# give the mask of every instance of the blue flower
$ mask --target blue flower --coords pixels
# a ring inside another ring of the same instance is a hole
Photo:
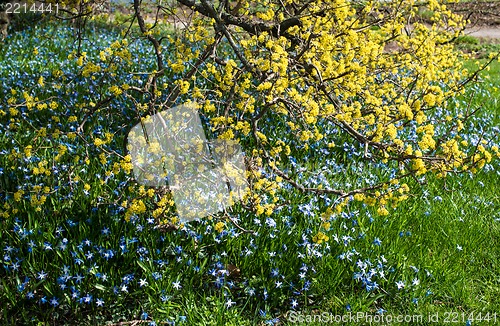
[[[37,276],[37,279],[42,280],[44,280],[47,276],[49,274],[45,273],[43,270],[39,272]]]
[[[81,283],[84,278],[85,277],[80,274],[76,274],[73,278],[74,278],[76,283]]]
[[[92,302],[92,295],[88,294],[80,299],[80,303],[83,302],[89,304]]]
[[[17,288],[18,292],[23,292],[25,289],[25,284],[23,283],[19,284],[18,283]]]
[[[59,303],[56,297],[53,297],[50,301],[50,305],[54,306],[52,307],[56,307],[60,304]]]

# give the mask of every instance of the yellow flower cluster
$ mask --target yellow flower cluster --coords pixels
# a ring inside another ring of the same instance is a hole
[[[131,162],[132,159],[130,155],[126,155],[122,161],[120,162],[120,166],[125,172],[125,173],[129,174],[133,168],[133,164]]]
[[[215,228],[216,231],[220,233],[224,230],[225,224],[224,222],[220,221],[216,223],[214,228]]]
[[[321,244],[324,242],[328,242],[329,241],[329,237],[322,232],[320,231],[312,239],[314,243]]]
[[[134,199],[128,208],[125,213],[125,219],[127,222],[130,221],[131,216],[137,214],[141,214],[145,212],[146,212],[146,206],[143,201],[144,200],[138,199]],[[128,203],[124,203],[125,205]]]
[[[41,160],[43,161],[38,162],[37,166],[33,167],[33,169],[32,171],[34,175],[40,175],[45,174],[46,176],[50,176],[51,174],[51,173],[50,169],[47,168],[48,162],[45,160]]]
[[[116,96],[118,96],[122,94],[123,92],[122,90],[119,86],[115,85],[114,85],[109,88],[109,91]]]

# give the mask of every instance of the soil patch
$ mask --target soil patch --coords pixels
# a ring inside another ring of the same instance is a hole
[[[473,0],[447,4],[449,9],[454,12],[463,16],[469,20],[471,26],[496,26],[500,27],[500,1],[471,1]]]

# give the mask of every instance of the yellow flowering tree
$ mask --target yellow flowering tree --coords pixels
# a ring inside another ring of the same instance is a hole
[[[475,113],[467,107],[450,107],[450,100],[464,93],[465,88],[488,63],[473,72],[467,71],[451,43],[465,27],[466,21],[446,8],[445,1],[432,0],[424,3],[411,0],[387,1],[316,0],[310,1],[275,0],[237,1],[178,0],[173,8],[157,3],[157,15],[145,20],[140,1],[135,0],[133,13],[143,36],[149,40],[156,57],[157,69],[151,72],[145,86],[135,91],[151,94],[145,115],[160,111],[179,102],[192,100],[209,119],[215,136],[224,139],[239,139],[246,143],[249,156],[251,192],[248,197],[257,214],[272,214],[277,199],[262,200],[257,193],[264,191],[272,197],[283,184],[288,184],[302,192],[330,194],[336,198],[332,206],[339,212],[353,199],[372,205],[378,204],[378,213],[388,215],[387,205],[406,198],[409,191],[407,184],[398,182],[404,178],[418,178],[430,172],[444,178],[449,172],[477,171],[492,159],[493,153],[485,148],[486,139],[473,148],[459,136],[466,121]],[[335,140],[345,142],[357,148],[361,155],[360,160],[397,167],[397,173],[359,187],[306,186],[307,172],[298,174],[291,166],[290,156],[314,159],[324,148],[335,153]],[[164,35],[158,27],[161,19],[183,25],[175,34]],[[432,12],[431,24],[419,21],[419,12]],[[174,45],[167,60],[164,55],[166,50],[162,43],[166,38]],[[175,73],[176,81],[164,85],[163,75]],[[453,112],[453,116],[443,115],[443,111]],[[445,126],[436,132],[436,125]]]
[[[137,120],[189,101],[196,106],[207,124],[209,137],[242,142],[247,161],[249,189],[243,205],[258,214],[271,215],[279,204],[279,189],[290,187],[302,192],[332,197],[329,214],[340,213],[352,200],[375,206],[379,214],[387,216],[389,207],[408,197],[410,190],[405,179],[419,180],[429,172],[443,178],[450,172],[477,171],[500,152],[483,139],[472,145],[460,137],[466,123],[476,111],[453,102],[489,63],[498,58],[498,53],[474,71],[468,71],[451,43],[465,27],[466,21],[446,8],[445,1],[435,0],[420,2],[412,0],[388,1],[353,0],[260,0],[216,1],[200,0],[154,1],[148,6],[137,0],[130,6],[130,20],[124,19],[123,39],[102,50],[97,61],[90,60],[79,46],[67,58],[76,62],[81,78],[102,81],[93,100],[76,104],[74,109],[85,113],[77,117],[71,114],[67,123],[77,123],[77,128],[67,136],[73,140],[86,131],[86,122],[94,115],[100,115],[115,98],[125,98],[131,103]],[[129,47],[138,38],[147,40],[151,47],[149,54],[154,57],[155,67],[148,71],[136,72],[129,82],[113,83],[117,70],[126,68],[133,60]],[[328,167],[327,181],[319,184],[310,181],[328,160],[363,162],[356,174],[367,180],[355,183],[337,175],[332,164]],[[104,1],[69,1],[61,14],[78,20],[79,31],[88,16],[101,14]],[[127,219],[148,209],[143,201],[155,197],[153,192],[137,186],[135,198],[121,202]],[[115,141],[113,132],[93,137],[89,145],[100,151],[98,161],[105,166],[113,152],[104,149]],[[30,109],[58,108],[56,100],[44,103],[26,92],[12,95]],[[153,209],[153,217],[163,216],[175,205],[170,195],[161,193]],[[133,168],[130,155],[122,154],[105,177],[123,172],[129,174]],[[32,198],[33,206],[43,203],[45,197],[40,190]],[[34,169],[35,175],[47,173],[47,163],[41,162]],[[67,147],[57,149],[56,162],[67,154]],[[433,15],[425,24],[419,17],[424,11]],[[27,158],[36,150],[31,145],[23,149]],[[376,169],[396,171],[371,177]],[[14,98],[9,113],[15,117],[17,111]],[[41,76],[37,84],[43,88],[48,82]],[[51,76],[63,79],[62,72],[55,70]],[[43,127],[37,134],[43,138],[46,131]],[[318,242],[326,239],[318,234]]]

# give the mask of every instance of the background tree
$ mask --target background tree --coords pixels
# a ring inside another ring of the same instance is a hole
[[[2,41],[7,35],[7,33],[10,21],[9,15],[6,12],[5,14],[4,8],[7,2],[5,1],[0,1],[0,36]]]

